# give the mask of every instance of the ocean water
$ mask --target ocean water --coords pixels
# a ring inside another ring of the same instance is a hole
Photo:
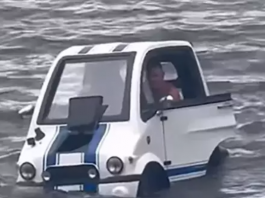
[[[191,41],[194,45],[200,59],[204,73],[212,93],[227,91],[231,91],[235,104],[234,110],[238,124],[238,137],[224,144],[229,149],[230,155],[218,172],[203,178],[181,182],[175,185],[168,192],[162,193],[161,197],[213,198],[217,197],[258,198],[265,197],[265,165],[265,135],[264,131],[265,127],[265,50],[265,0],[237,0],[233,1],[225,0],[149,0],[105,1],[77,0],[73,1],[55,0],[2,0],[0,4],[0,144],[0,198],[11,197],[16,177],[15,165],[28,128],[29,120],[21,120],[16,113],[23,106],[35,102],[45,76],[52,61],[60,51],[72,45],[99,43],[103,42],[183,39]],[[21,194],[17,198],[28,196]]]

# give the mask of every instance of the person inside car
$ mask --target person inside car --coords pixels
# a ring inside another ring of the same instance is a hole
[[[164,72],[162,68],[162,65],[158,62],[151,62],[147,67],[147,77],[153,94],[156,101],[158,101],[162,98],[169,95],[172,96],[174,101],[178,101],[181,100],[181,96],[180,93],[176,87],[172,84],[164,80]]]

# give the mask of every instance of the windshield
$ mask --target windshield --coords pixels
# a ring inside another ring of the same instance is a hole
[[[129,61],[127,57],[112,58],[110,59],[97,58],[96,60],[85,59],[65,60],[59,67],[63,69],[59,69],[53,80],[58,82],[52,85],[57,87],[56,89],[52,88],[48,92],[54,97],[46,104],[45,111],[45,120],[64,120],[68,118],[69,99],[73,97],[88,96],[93,96],[98,95],[103,96],[103,105],[107,105],[108,107],[103,116],[103,118],[113,118],[121,115],[130,104],[124,104],[130,100],[126,100],[126,93],[130,91],[128,90],[131,78],[130,77]]]

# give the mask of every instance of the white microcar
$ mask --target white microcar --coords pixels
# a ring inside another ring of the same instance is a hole
[[[105,196],[133,197],[146,195],[169,188],[173,182],[198,177],[205,175],[210,166],[217,166],[221,161],[221,157],[224,150],[219,144],[223,141],[235,136],[235,128],[236,122],[233,112],[232,100],[229,93],[210,95],[202,71],[200,64],[191,43],[186,41],[157,41],[155,42],[109,43],[86,46],[73,46],[61,52],[54,61],[47,75],[35,105],[21,110],[19,114],[23,116],[28,113],[32,113],[31,121],[26,140],[17,163],[18,167],[17,186],[22,189],[31,187],[35,189],[40,188],[46,192],[58,190],[68,192],[74,191]]]

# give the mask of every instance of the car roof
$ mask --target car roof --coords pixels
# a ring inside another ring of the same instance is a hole
[[[66,49],[59,54],[62,56],[67,56],[83,54],[108,54],[120,52],[132,52],[143,53],[150,50],[157,48],[175,46],[187,46],[192,47],[192,45],[189,41],[179,40],[171,40],[169,41],[154,41],[132,42],[119,42],[103,43],[87,45],[75,46],[70,47]]]

